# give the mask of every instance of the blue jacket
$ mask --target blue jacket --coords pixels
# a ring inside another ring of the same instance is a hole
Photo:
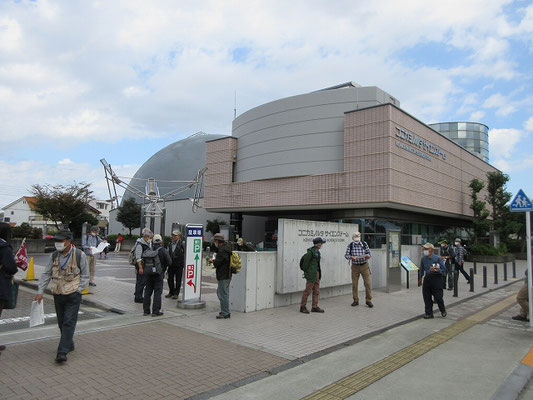
[[[445,265],[442,259],[434,254],[430,256],[423,256],[420,263],[420,268],[418,274],[421,278],[424,274],[427,276],[439,274],[445,276],[447,272]],[[434,272],[429,269],[434,264],[439,264],[439,272]]]

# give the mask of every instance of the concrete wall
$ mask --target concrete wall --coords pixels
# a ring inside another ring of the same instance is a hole
[[[230,289],[230,306],[231,310],[242,312],[248,312],[300,303],[303,288],[290,293],[280,293],[276,290],[277,284],[276,279],[278,275],[277,268],[289,268],[300,274],[301,286],[305,283],[298,265],[288,265],[281,267],[277,263],[278,256],[276,252],[238,252],[241,256],[243,265],[240,273],[233,276]],[[372,253],[372,258],[370,262],[371,269],[372,287],[374,289],[386,287],[387,282],[386,269],[386,249],[374,249]],[[325,298],[349,294],[352,292],[350,269],[348,261],[334,266],[341,273],[345,273],[347,277],[335,286],[321,288],[320,298]],[[408,255],[418,266],[420,259],[420,246],[402,246],[402,255]],[[411,285],[416,285],[417,279],[417,273],[413,272],[410,277]],[[402,270],[402,287],[406,287],[406,274]],[[359,281],[359,292],[365,291],[362,277]],[[325,275],[332,273],[331,269],[323,271]]]
[[[260,106],[243,113],[233,121],[232,136],[238,139],[235,169],[235,181],[245,181],[292,176],[308,175],[312,171],[317,174],[343,172],[344,134],[344,113],[356,109],[392,102],[399,106],[399,101],[377,87],[346,87],[339,89],[318,91],[277,100]]]

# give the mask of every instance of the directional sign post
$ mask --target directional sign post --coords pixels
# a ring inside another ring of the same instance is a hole
[[[512,201],[509,209],[513,212],[526,212],[526,230],[527,252],[527,260],[528,282],[529,317],[531,327],[533,327],[533,311],[532,274],[531,251],[531,234],[530,213],[533,209],[533,205],[521,188]]]
[[[186,224],[186,253],[183,288],[183,299],[178,301],[178,308],[201,308],[205,307],[206,302],[201,300],[202,257],[203,225]]]

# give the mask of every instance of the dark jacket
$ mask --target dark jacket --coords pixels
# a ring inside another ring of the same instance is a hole
[[[321,279],[320,262],[321,255],[319,250],[315,251],[315,246],[308,249],[306,254],[304,255],[303,266],[304,275],[306,280],[312,282],[316,282],[317,276],[317,271],[320,272],[319,279]]]
[[[172,263],[172,260],[167,250],[161,244],[155,243],[154,242],[153,249],[158,251],[158,255],[164,272]]]
[[[1,267],[0,272],[0,300],[7,301],[8,299],[9,282],[17,271],[17,266],[13,255],[13,251],[11,245],[6,242],[2,239],[0,239],[0,263]]]
[[[220,281],[221,280],[230,279],[231,275],[230,274],[230,264],[231,252],[232,252],[230,244],[228,242],[224,242],[224,243],[221,247],[217,249],[216,257],[213,263],[216,269],[216,279]]]
[[[170,256],[172,260],[171,265],[174,268],[183,268],[185,264],[185,253],[184,242],[180,239],[177,243],[176,247],[173,253],[172,248],[172,242],[168,245],[167,249]]]

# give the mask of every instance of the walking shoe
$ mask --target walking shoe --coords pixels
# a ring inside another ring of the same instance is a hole
[[[150,314],[150,312],[145,312],[144,311],[143,316],[149,316]]]
[[[66,353],[57,353],[55,360],[56,363],[62,363],[66,361],[67,361],[67,357]]]
[[[367,301],[366,304],[369,308],[373,308],[374,306],[372,302],[371,301]]]
[[[172,296],[172,299],[176,299],[174,300],[178,299],[179,296],[175,294],[175,295]]]
[[[305,307],[307,306],[302,306],[304,307],[300,307],[300,312],[305,314],[309,314],[309,312],[307,308]]]
[[[174,296],[172,295],[174,294],[170,293],[166,295],[165,294],[165,298],[170,298]]]
[[[357,301],[353,301],[351,305],[352,306],[358,306],[359,304],[359,302]]]
[[[137,303],[143,303],[143,298],[135,298],[134,302]]]
[[[0,345],[0,351],[2,351],[6,349],[6,346],[4,345]]]
[[[89,286],[95,286],[97,285],[93,282],[89,282]]]
[[[441,312],[441,315],[444,319],[447,315],[447,312],[446,311],[442,311],[444,312]]]
[[[311,310],[311,312],[324,313],[324,310],[320,308],[317,306],[318,307],[313,307]]]
[[[453,290],[453,286],[452,288],[448,288],[447,290],[449,291]]]
[[[517,316],[513,316],[512,319],[515,320],[527,322],[530,320],[526,317],[521,315],[515,315]]]
[[[157,312],[153,313],[152,312],[152,317],[160,316],[164,315],[164,313],[160,311]]]
[[[435,317],[432,315],[425,314],[424,317],[424,319],[431,319]]]
[[[69,351],[70,352],[74,351],[75,350],[75,346],[74,343],[73,343]]]
[[[216,316],[216,319],[229,319],[231,316],[231,314],[224,315],[220,314]]]

